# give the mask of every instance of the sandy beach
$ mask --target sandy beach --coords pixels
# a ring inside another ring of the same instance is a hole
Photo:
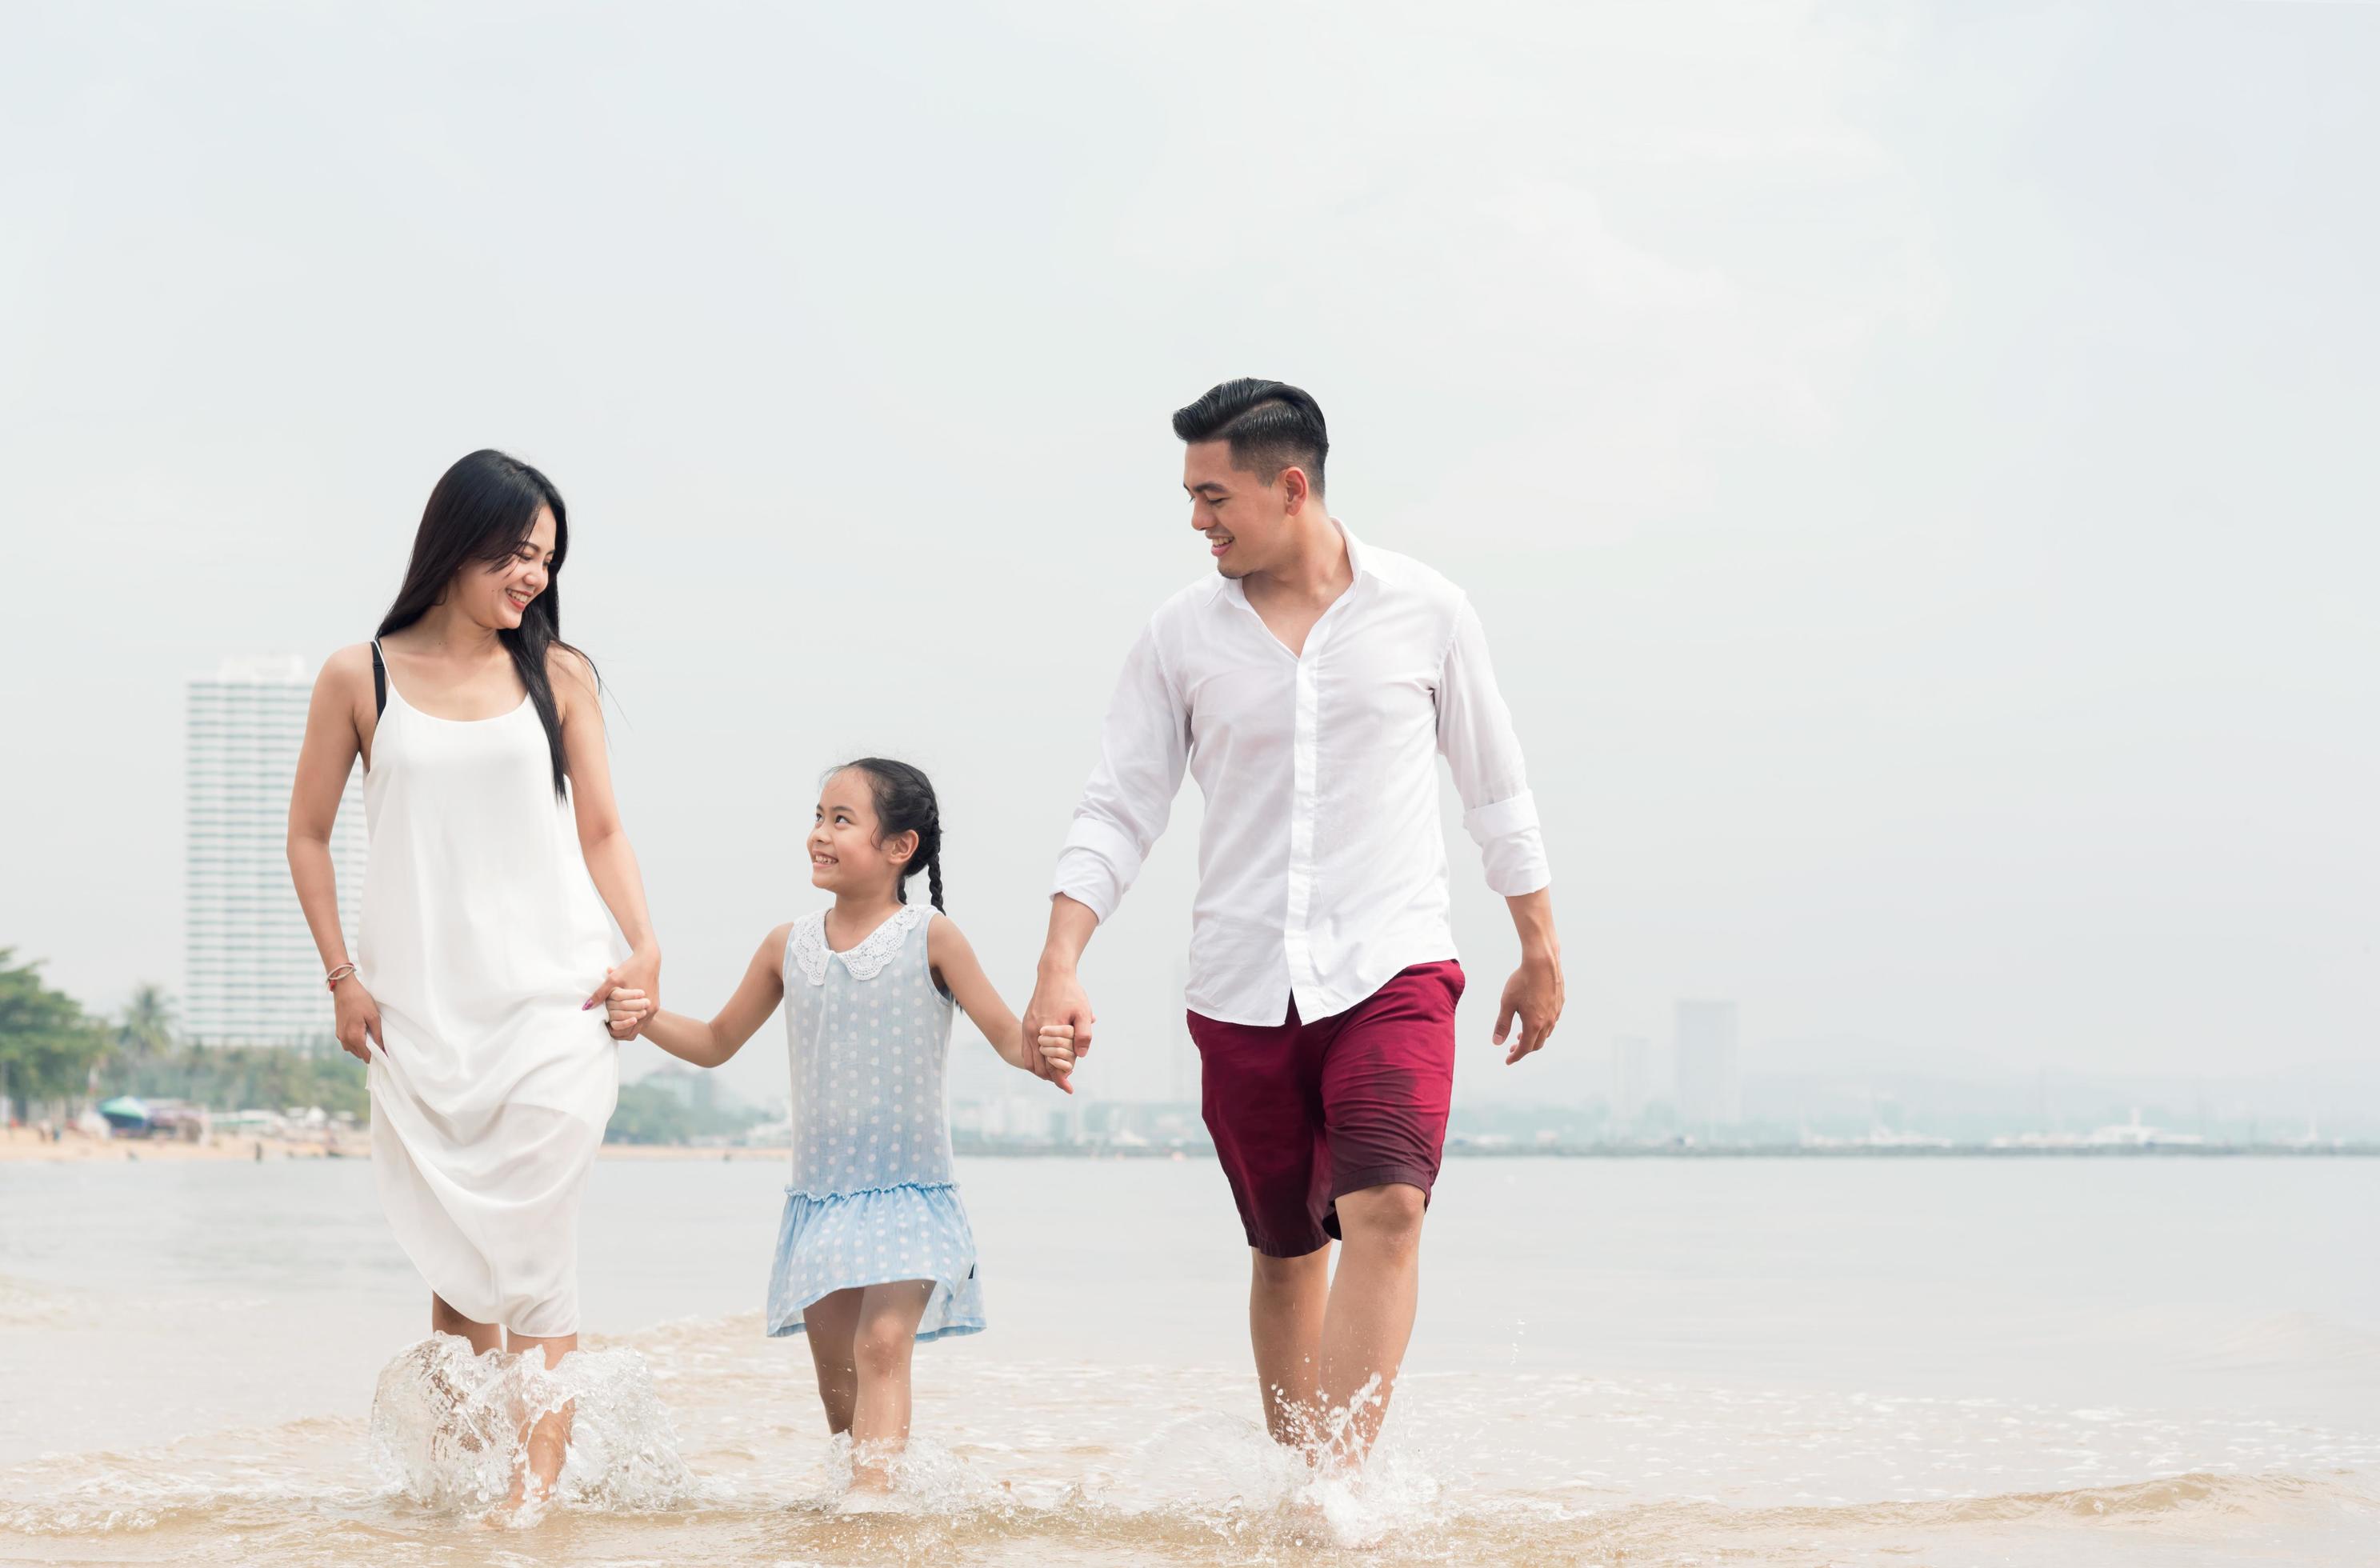
[[[214,1134],[202,1140],[99,1136],[70,1129],[55,1139],[45,1137],[34,1127],[0,1128],[0,1162],[42,1161],[67,1163],[97,1161],[165,1163],[207,1161],[369,1159],[370,1129],[362,1127],[290,1137],[238,1134]],[[605,1144],[600,1152],[602,1159],[629,1161],[783,1161],[790,1156],[784,1148],[732,1148]]]

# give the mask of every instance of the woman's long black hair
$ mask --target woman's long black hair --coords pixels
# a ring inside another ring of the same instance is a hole
[[[525,608],[519,628],[498,631],[547,735],[555,792],[563,796],[567,771],[558,712],[547,670],[547,654],[555,647],[584,656],[559,635],[559,579],[568,549],[567,508],[558,491],[541,471],[502,452],[482,448],[456,461],[439,480],[424,509],[403,584],[376,634],[382,638],[415,623],[438,603],[459,571],[469,565],[490,568],[506,563],[533,529],[540,509],[551,510],[554,522],[554,542],[546,588]]]
[[[927,873],[929,900],[935,909],[945,913],[940,856],[941,834],[938,801],[933,786],[921,770],[905,762],[880,758],[862,758],[831,772],[856,770],[868,774],[878,821],[878,842],[913,830],[918,836],[917,849],[902,869],[899,890],[905,903],[906,880],[922,869]]]

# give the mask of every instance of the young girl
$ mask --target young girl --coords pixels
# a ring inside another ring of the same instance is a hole
[[[954,1002],[1005,1060],[1071,1090],[1072,1030],[1057,1026],[1030,1043],[942,907],[938,800],[923,772],[899,761],[864,758],[825,779],[809,843],[812,884],[834,894],[833,906],[771,931],[733,997],[709,1023],[655,1009],[641,990],[615,990],[609,1000],[616,1032],[634,1027],[671,1054],[705,1068],[728,1061],[784,1000],[791,1064],[792,1172],[769,1291],[768,1332],[808,1335],[830,1430],[853,1439],[853,1477],[845,1509],[880,1508],[892,1489],[887,1466],[905,1446],[911,1416],[910,1366],[914,1343],[984,1328],[971,1227],[954,1185],[942,1073]],[[923,869],[932,908],[905,903],[905,882]]]

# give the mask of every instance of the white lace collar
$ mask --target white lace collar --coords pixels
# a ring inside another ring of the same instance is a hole
[[[923,923],[930,912],[927,906],[909,905],[888,918],[852,949],[838,953],[829,947],[823,931],[824,911],[810,915],[796,923],[791,941],[792,959],[811,986],[824,985],[830,957],[840,958],[855,979],[872,980],[901,948],[908,932]]]

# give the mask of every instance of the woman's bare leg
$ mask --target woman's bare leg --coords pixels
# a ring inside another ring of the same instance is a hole
[[[892,1489],[888,1466],[905,1449],[911,1420],[911,1362],[917,1331],[934,1289],[929,1281],[905,1281],[868,1286],[862,1291],[853,1339],[853,1357],[857,1372],[857,1391],[851,1428],[854,1442],[853,1490],[881,1492]]]
[[[516,1475],[513,1501],[516,1506],[528,1494],[524,1480],[540,1501],[551,1496],[565,1459],[574,1411],[572,1404],[565,1404],[561,1408],[541,1415],[523,1436],[524,1463],[522,1474]],[[511,1335],[509,1348],[520,1355],[541,1351],[545,1367],[550,1370],[578,1347],[577,1334],[549,1338]]]
[[[431,1326],[433,1332],[466,1338],[475,1355],[481,1355],[502,1347],[503,1336],[500,1327],[467,1319],[433,1293],[431,1313]]]
[[[863,1291],[856,1288],[833,1292],[803,1308],[803,1321],[817,1375],[818,1389],[831,1434],[841,1435],[851,1430],[857,1394],[857,1372],[853,1346]]]

